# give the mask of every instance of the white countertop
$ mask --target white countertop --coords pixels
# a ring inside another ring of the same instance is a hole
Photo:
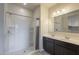
[[[60,34],[61,36],[53,36],[52,34],[47,34],[42,36],[48,37],[48,38],[56,39],[56,40],[59,40],[64,42],[72,43],[73,44],[79,45],[79,39],[75,39],[75,38],[69,38],[69,39],[66,39],[66,38]],[[61,36],[62,36],[62,37]]]

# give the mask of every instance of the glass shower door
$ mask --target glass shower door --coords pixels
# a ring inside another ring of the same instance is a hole
[[[32,46],[34,42],[33,41],[33,23],[32,18],[23,16],[15,15],[12,14],[8,16],[11,18],[7,20],[8,22],[7,21],[8,25],[7,28],[8,26],[8,50],[7,48],[8,52],[24,51],[27,51],[28,50],[32,47],[34,46]],[[14,54],[15,54],[15,53],[14,52]]]

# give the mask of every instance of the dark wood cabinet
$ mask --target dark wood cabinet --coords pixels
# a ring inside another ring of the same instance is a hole
[[[76,51],[77,46],[73,44],[61,41],[55,40],[54,39],[55,43],[55,54],[58,55],[75,55],[77,51],[77,49]]]
[[[54,54],[54,41],[52,39],[44,37],[43,40],[43,47],[45,50],[46,51],[51,54]],[[50,40],[49,41],[49,39],[50,39]]]
[[[61,41],[58,40],[45,37],[43,37],[43,46],[44,50],[53,55],[79,55],[79,46],[74,44]]]
[[[76,53],[76,51],[75,50],[71,50],[65,47],[59,45],[55,45],[55,55],[75,55]]]

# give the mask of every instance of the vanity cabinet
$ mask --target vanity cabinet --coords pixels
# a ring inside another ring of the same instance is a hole
[[[55,54],[58,55],[75,55],[77,51],[76,48],[77,47],[72,44],[60,41],[56,40],[55,41],[55,48],[54,46],[55,50]]]
[[[49,38],[43,37],[43,46],[44,50],[51,54],[54,54],[54,40],[53,40]]]
[[[74,44],[61,41],[58,40],[45,37],[43,37],[43,46],[44,50],[53,55],[79,55],[79,46]]]

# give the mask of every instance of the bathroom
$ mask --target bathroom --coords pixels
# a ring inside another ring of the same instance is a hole
[[[0,36],[0,55],[73,55],[71,54],[76,55],[78,55],[79,39],[79,24],[78,19],[79,15],[78,11],[79,13],[79,3],[0,3],[0,31],[1,29]]]

